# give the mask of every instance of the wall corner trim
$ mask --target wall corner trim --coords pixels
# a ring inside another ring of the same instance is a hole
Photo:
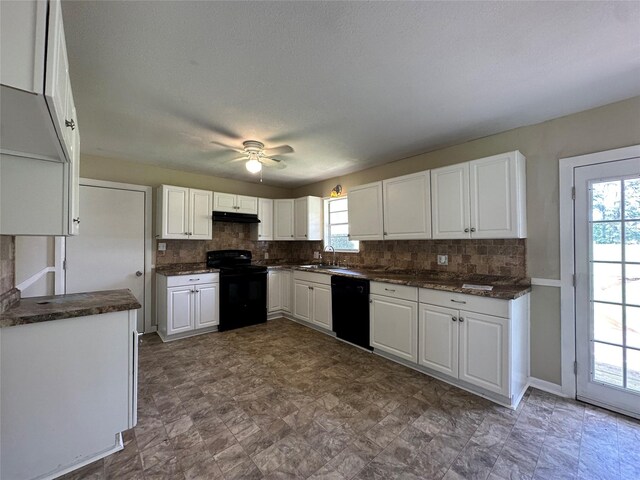
[[[530,377],[528,382],[529,386],[545,392],[549,393],[565,398],[571,398],[571,396],[563,392],[562,386],[554,383],[539,379],[534,377]]]

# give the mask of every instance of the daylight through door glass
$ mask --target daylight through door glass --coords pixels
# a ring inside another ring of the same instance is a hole
[[[591,377],[593,381],[640,393],[640,179],[635,178],[591,182],[590,187],[590,253],[591,317],[590,322],[591,344]]]

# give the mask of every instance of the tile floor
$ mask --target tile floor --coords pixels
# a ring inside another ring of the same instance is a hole
[[[140,348],[139,425],[125,433],[126,449],[68,475],[66,479],[304,479],[492,479],[640,479],[640,422],[530,388],[516,412],[510,410],[285,319],[278,319],[263,325],[222,333],[214,333],[165,344],[155,335],[146,335]]]

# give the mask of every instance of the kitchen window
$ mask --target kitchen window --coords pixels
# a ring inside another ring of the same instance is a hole
[[[330,246],[334,248],[336,252],[359,252],[359,241],[355,240],[349,240],[348,235],[349,231],[348,216],[348,201],[347,197],[325,199],[324,204],[324,221],[325,225],[324,244],[325,249]]]

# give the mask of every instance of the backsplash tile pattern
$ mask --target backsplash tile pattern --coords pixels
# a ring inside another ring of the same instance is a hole
[[[393,269],[408,270],[433,270],[460,273],[471,273],[523,277],[527,277],[526,258],[526,239],[510,239],[488,240],[472,239],[468,240],[428,240],[374,241],[360,242],[360,253],[336,253],[336,259],[341,265],[346,261],[349,266],[376,266]],[[253,252],[254,261],[261,262],[268,251],[269,257],[266,263],[305,263],[318,262],[312,258],[314,251],[322,251],[322,242],[293,241],[261,242],[251,240],[251,229],[258,226],[232,223],[213,223],[213,241],[167,240],[167,252],[157,252],[156,265],[204,262],[207,250],[228,249],[247,249]],[[437,254],[449,255],[449,263],[446,267],[437,265]],[[324,253],[324,261],[329,262],[333,258],[331,253]]]

